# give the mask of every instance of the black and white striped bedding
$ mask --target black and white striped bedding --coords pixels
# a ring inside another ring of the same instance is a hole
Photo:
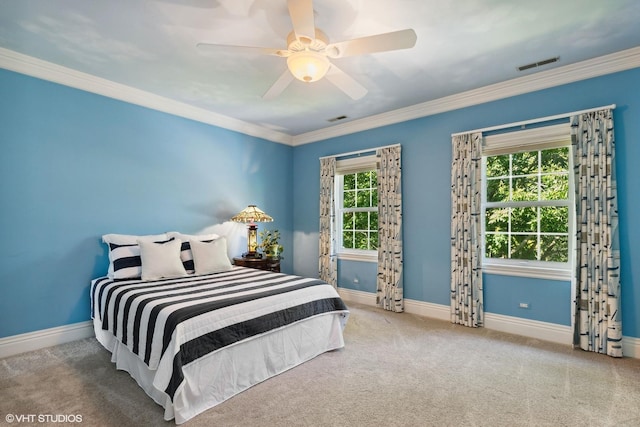
[[[331,313],[349,313],[333,287],[321,280],[288,275],[235,266],[231,271],[214,274],[144,282],[138,279],[126,280],[114,280],[106,277],[94,279],[91,287],[92,317],[102,323],[102,329],[108,331],[151,369],[156,370],[161,363],[172,374],[165,391],[171,398],[182,382],[182,367],[210,353],[311,317]]]

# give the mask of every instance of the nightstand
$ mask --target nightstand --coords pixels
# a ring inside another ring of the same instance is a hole
[[[233,260],[235,265],[240,266],[258,269],[270,271],[275,272],[280,272],[280,259],[262,258],[256,258],[235,257]]]

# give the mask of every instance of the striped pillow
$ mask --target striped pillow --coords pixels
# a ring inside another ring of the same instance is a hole
[[[109,248],[109,267],[107,276],[111,279],[125,279],[140,278],[142,273],[140,252],[140,248],[138,244],[138,239],[153,241],[160,243],[172,240],[165,234],[142,236],[114,234],[102,235],[103,242],[107,244]]]

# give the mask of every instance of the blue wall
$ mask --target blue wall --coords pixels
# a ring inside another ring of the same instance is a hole
[[[462,109],[296,147],[293,155],[294,243],[296,253],[305,255],[294,258],[294,269],[298,274],[317,275],[318,237],[318,195],[319,157],[398,143],[402,144],[403,168],[404,282],[406,299],[449,305],[450,261],[450,186],[451,134],[458,132],[607,105],[618,104],[614,114],[617,155],[617,168],[622,258],[621,262],[623,335],[640,338],[640,316],[636,310],[640,305],[640,248],[640,191],[632,185],[639,180],[631,176],[640,161],[640,69],[627,71]],[[571,322],[571,290],[569,282],[491,275],[484,274],[485,306],[487,312],[567,325]],[[339,287],[375,292],[375,272],[368,263],[340,261]],[[519,302],[530,303],[529,309],[519,309]],[[359,277],[358,285],[353,284],[353,277]]]
[[[3,70],[0,70],[0,198],[2,205],[0,226],[0,337],[7,336],[89,320],[89,281],[106,273],[108,261],[106,247],[99,238],[106,233],[147,234],[174,230],[195,233],[223,223],[249,204],[255,203],[277,220],[267,228],[279,228],[283,234],[283,245],[292,253],[291,163],[293,147],[274,143]],[[291,255],[284,259],[283,271],[292,271]],[[244,225],[238,225],[240,238],[244,235]]]
[[[89,319],[89,280],[107,272],[106,250],[99,237],[105,233],[145,234],[173,230],[189,233],[201,231],[221,223],[249,203],[257,204],[277,220],[266,227],[281,229],[285,247],[284,272],[317,276],[319,157],[397,143],[403,146],[403,169],[405,264],[404,275],[406,299],[449,305],[450,254],[449,250],[451,133],[616,103],[615,113],[622,264],[623,335],[640,338],[640,263],[640,220],[640,196],[631,173],[640,160],[640,68],[624,72],[297,147],[289,147],[10,72],[0,69],[0,198],[2,202],[0,252],[0,337],[74,323]],[[570,325],[570,283],[485,274],[485,305],[487,312]],[[340,261],[339,286],[360,291],[375,292],[375,264]],[[529,302],[530,309],[518,309],[519,302]]]

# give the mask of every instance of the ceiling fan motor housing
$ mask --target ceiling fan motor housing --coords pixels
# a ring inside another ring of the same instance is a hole
[[[295,32],[293,31],[290,32],[287,37],[287,44],[288,50],[293,52],[305,50],[307,49],[319,52],[323,51],[329,43],[329,39],[324,32],[316,28],[315,31],[315,38],[311,39],[307,37],[296,38]]]

